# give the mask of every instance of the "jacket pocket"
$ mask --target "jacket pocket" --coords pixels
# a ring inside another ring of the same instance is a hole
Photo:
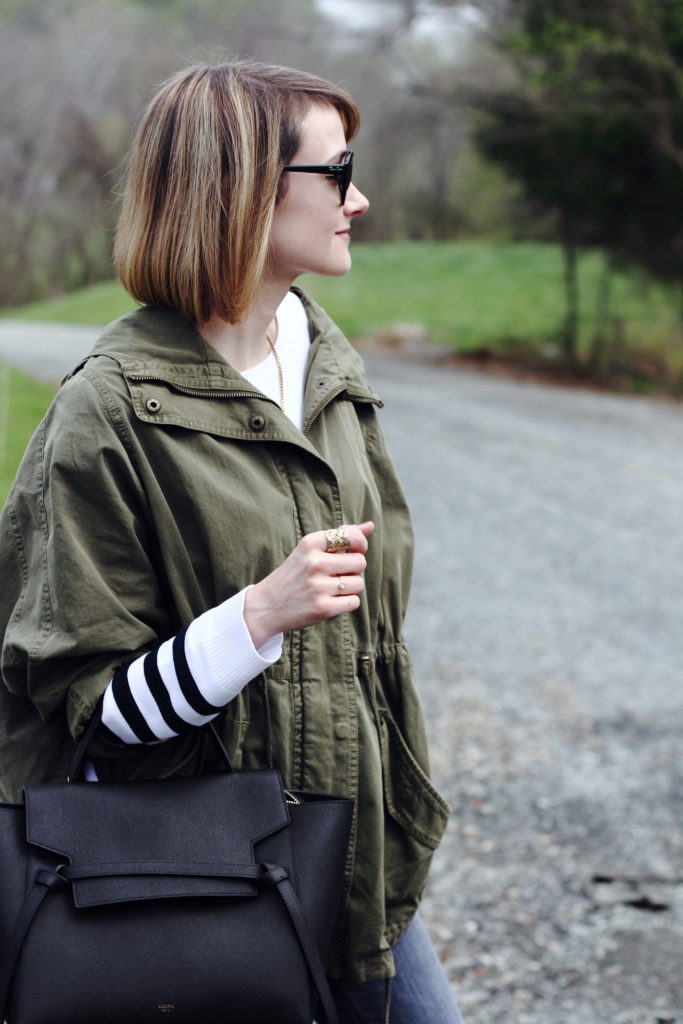
[[[379,708],[380,742],[383,771],[385,799],[389,813],[396,822],[420,843],[432,850],[437,849],[447,825],[451,809],[435,788],[407,745],[396,723],[388,710]]]
[[[388,711],[380,709],[378,722],[386,809],[384,827],[385,902],[388,920],[392,922],[387,931],[388,941],[393,942],[417,907],[426,882],[433,852],[439,844],[448,823],[450,808],[434,787],[407,745],[397,725]]]

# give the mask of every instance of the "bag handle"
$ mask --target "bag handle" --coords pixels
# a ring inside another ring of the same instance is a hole
[[[77,781],[82,778],[83,767],[86,759],[87,750],[101,721],[103,702],[103,698],[101,698],[90,720],[78,741],[71,760],[67,778],[67,782]],[[208,722],[204,728],[213,743],[227,773],[233,772],[232,762],[227,750],[219,735],[213,720]]]

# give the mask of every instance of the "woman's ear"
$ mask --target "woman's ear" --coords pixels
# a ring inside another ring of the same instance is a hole
[[[276,196],[276,204],[284,198],[287,193],[289,186],[289,179],[284,173],[280,178],[278,185]]]

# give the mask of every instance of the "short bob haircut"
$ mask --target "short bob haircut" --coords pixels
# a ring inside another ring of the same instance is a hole
[[[142,118],[131,149],[114,251],[115,265],[125,289],[139,302],[176,309],[191,322],[199,325],[215,315],[231,324],[241,321],[253,301],[267,263],[272,223],[282,170],[299,149],[301,121],[313,103],[329,104],[338,110],[348,141],[357,133],[360,120],[358,108],[347,93],[323,79],[301,71],[247,60],[217,65],[194,65],[173,75],[161,85]]]

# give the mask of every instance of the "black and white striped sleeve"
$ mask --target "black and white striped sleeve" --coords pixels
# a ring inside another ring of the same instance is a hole
[[[149,744],[172,738],[191,726],[201,726],[211,719],[256,676],[279,659],[282,651],[282,633],[270,638],[259,650],[255,649],[243,617],[246,590],[201,615],[175,636],[116,672],[104,695],[101,729],[114,743]]]

